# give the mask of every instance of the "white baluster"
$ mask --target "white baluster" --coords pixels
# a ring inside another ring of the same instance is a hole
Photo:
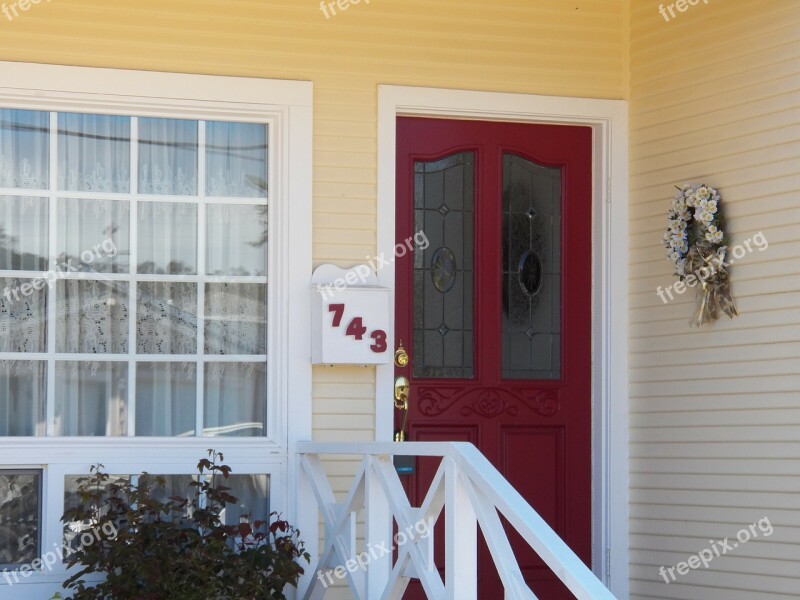
[[[461,471],[459,465],[449,458],[445,458],[446,464],[446,507],[445,511],[446,565],[446,588],[448,600],[477,600],[477,522],[475,512],[461,478]]]
[[[365,460],[366,474],[366,529],[365,533],[367,557],[369,561],[367,569],[366,596],[367,600],[380,600],[386,587],[392,568],[392,552],[386,553],[386,548],[392,548],[392,514],[390,506],[376,470],[382,464],[392,464],[391,456],[383,455],[381,456],[367,456]]]

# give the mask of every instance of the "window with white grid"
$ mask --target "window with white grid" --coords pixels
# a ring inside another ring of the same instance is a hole
[[[267,430],[267,320],[271,125],[267,123],[181,119],[130,115],[2,109],[0,113],[0,436],[200,437],[205,436],[265,437]]]

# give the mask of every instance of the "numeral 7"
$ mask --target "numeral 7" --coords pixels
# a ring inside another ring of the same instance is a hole
[[[344,313],[345,308],[345,304],[331,304],[328,311],[334,313],[334,316],[332,326],[335,327],[339,327],[341,323]]]

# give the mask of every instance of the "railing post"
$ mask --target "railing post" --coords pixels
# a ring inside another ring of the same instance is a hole
[[[319,520],[319,511],[310,479],[304,468],[303,463],[306,459],[306,454],[296,454],[295,459],[296,463],[294,472],[296,511],[297,525],[300,529],[302,538],[305,544],[305,548],[311,556],[310,564],[301,563],[305,571],[298,584],[297,598],[303,598],[306,591],[312,583],[316,575],[313,569],[319,558],[319,539],[320,535]]]
[[[446,501],[445,507],[446,580],[447,600],[477,600],[477,523],[476,514],[462,481],[460,468],[456,462],[449,458],[443,458],[447,461],[445,487]]]
[[[387,586],[392,567],[392,553],[385,553],[384,548],[392,548],[392,515],[391,508],[378,476],[377,470],[383,462],[391,462],[391,458],[385,455],[379,456],[369,456],[366,463],[365,482],[365,526],[366,550],[368,563],[366,577],[366,600],[380,600]]]

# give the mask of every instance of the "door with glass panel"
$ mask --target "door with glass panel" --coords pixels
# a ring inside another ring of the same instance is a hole
[[[96,460],[134,463],[135,456],[121,456],[112,438],[166,438],[195,439],[202,450],[213,445],[200,437],[232,437],[266,441],[269,425],[267,339],[269,170],[269,124],[120,115],[0,109],[0,437],[55,438],[107,438],[108,445],[98,444]],[[56,525],[60,514],[42,514],[38,496],[47,495],[48,470],[6,469],[0,457],[0,495],[14,489],[32,489],[12,512],[26,523]],[[12,552],[13,541],[0,532],[0,566],[24,563],[42,536],[26,538],[25,552]],[[268,481],[255,473],[253,482],[242,481],[242,493],[267,507]],[[10,523],[9,505],[0,504],[0,523]],[[68,477],[64,484],[68,498],[73,485]]]
[[[399,118],[397,128],[397,241],[423,230],[431,244],[397,261],[396,335],[410,354],[410,363],[396,372],[411,381],[406,439],[414,441],[469,441],[477,446],[588,565],[591,559],[591,154],[592,130],[582,127],[408,118]],[[550,600],[573,597],[514,532],[509,535],[525,577],[538,597]],[[502,598],[501,583],[483,543],[479,563],[479,598]],[[437,466],[428,459],[420,459],[407,487],[413,501],[421,502]],[[441,543],[437,545],[437,564],[444,565]],[[411,587],[407,597],[421,597],[421,589]]]

